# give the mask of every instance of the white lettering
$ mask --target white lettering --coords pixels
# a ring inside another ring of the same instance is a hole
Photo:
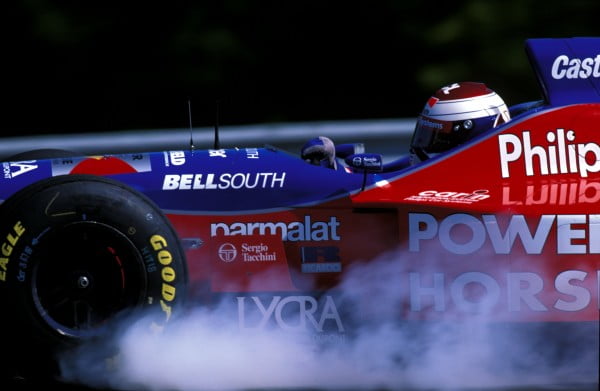
[[[244,262],[264,262],[277,261],[277,256],[276,252],[270,251],[268,246],[262,243],[255,245],[251,245],[247,243],[243,243],[241,246],[242,253],[241,251],[242,258]]]
[[[184,151],[170,151],[169,154],[169,159],[171,164],[175,166],[179,166],[184,164],[186,160]]]
[[[600,172],[600,145],[593,142],[575,144],[575,132],[571,130],[566,131],[560,128],[554,132],[550,131],[546,135],[547,145],[531,145],[530,131],[524,131],[521,138],[513,134],[502,134],[498,136],[501,173],[503,178],[510,178],[510,165],[520,161],[524,166],[526,176],[577,173],[584,178],[590,173]]]
[[[552,310],[564,312],[572,312],[589,310],[593,299],[600,290],[600,269],[593,274],[580,270],[564,270],[556,275],[553,280],[554,291],[550,291],[549,287],[544,287],[550,276],[529,272],[508,272],[497,275],[473,271],[463,273],[451,278],[442,273],[409,273],[408,281],[411,312],[434,312],[438,313],[449,311],[453,313],[457,310],[461,313],[480,314],[485,313],[502,315],[503,310],[509,313],[528,311],[539,313],[548,313]],[[591,275],[597,277],[596,288],[592,288],[587,280]],[[600,306],[600,301],[595,305]]]
[[[246,157],[249,159],[259,159],[259,153],[257,148],[245,148],[246,153]]]
[[[224,173],[217,175],[213,173],[201,174],[168,174],[164,176],[162,190],[202,190],[217,189],[224,190],[231,189],[235,190],[242,189],[250,189],[259,188],[263,189],[274,188],[284,188],[286,172],[280,173],[270,172],[272,173]]]
[[[522,303],[526,304],[527,308],[536,311],[547,311],[547,307],[536,297],[543,290],[543,279],[537,274],[529,272],[515,272],[507,274],[508,280],[507,288],[508,290],[508,310],[512,312],[517,312],[522,310]]]
[[[465,312],[476,313],[487,313],[497,304],[500,297],[500,286],[493,277],[481,272],[467,272],[460,275],[451,283],[450,288],[451,297],[458,308]],[[470,297],[465,292],[470,284],[483,287],[486,292],[480,294],[475,297]]]
[[[223,149],[213,150],[215,149],[211,149],[208,151],[210,157],[219,157],[226,158],[226,151]]]
[[[330,217],[329,221],[312,221],[311,216],[305,215],[303,222],[294,221],[289,223],[279,222],[246,222],[248,223],[235,222],[230,224],[224,223],[211,223],[211,237],[221,236],[228,236],[275,235],[280,235],[283,241],[322,241],[333,240],[338,241],[341,239],[337,231],[340,223],[335,216]]]
[[[311,296],[273,296],[266,307],[260,297],[253,296],[251,297],[237,297],[239,329],[262,329],[272,322],[282,329],[287,330],[313,330],[320,333],[329,330],[343,333],[345,330],[335,303],[331,296],[325,296],[323,301],[319,301]]]
[[[433,278],[432,285],[428,287],[423,286],[420,273],[409,273],[409,283],[411,295],[410,296],[410,305],[411,311],[420,311],[423,309],[422,298],[424,296],[432,296],[434,304],[433,308],[436,311],[444,311],[445,307],[444,282],[444,275],[441,273],[434,273]]]
[[[29,161],[25,161],[5,163],[3,167],[4,178],[8,179],[10,178],[14,178],[20,175],[38,168],[38,164],[33,164],[37,160],[31,160]]]
[[[583,287],[571,284],[572,280],[582,281],[586,278],[587,274],[586,272],[575,270],[568,270],[559,274],[555,280],[555,287],[557,291],[572,297],[572,300],[568,300],[558,299],[553,307],[562,311],[578,311],[583,309],[588,306],[591,300],[591,296],[589,291]]]
[[[600,53],[594,57],[590,57],[581,59],[577,58],[570,58],[566,55],[561,55],[556,58],[552,65],[551,72],[552,78],[559,80],[564,78],[571,79],[586,79],[590,77],[596,78],[600,77]]]
[[[169,174],[164,177],[162,189],[165,190],[173,190],[178,188],[179,186],[179,182],[180,176],[175,174],[171,174],[170,176]]]
[[[478,252],[488,240],[496,254],[510,254],[515,243],[519,240],[527,254],[541,254],[547,242],[553,227],[556,231],[556,254],[595,254],[600,253],[600,215],[543,215],[538,218],[536,228],[534,219],[527,220],[524,215],[509,215],[507,227],[502,228],[496,215],[483,215],[479,218],[472,215],[459,213],[448,216],[439,221],[432,215],[425,213],[409,213],[408,218],[409,240],[409,252],[420,252],[424,243],[436,240],[445,249],[451,253],[463,255]]]

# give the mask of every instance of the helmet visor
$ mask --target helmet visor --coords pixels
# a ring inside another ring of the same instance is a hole
[[[446,151],[456,146],[461,144],[483,132],[496,126],[502,119],[500,115],[493,115],[493,116],[456,121],[443,121],[437,120],[423,116],[418,117],[417,122],[411,143],[411,147],[420,149],[429,153],[437,153]]]
[[[439,121],[422,116],[417,119],[417,122],[411,143],[411,147],[420,149],[429,152],[442,152],[452,147],[455,143],[455,136],[452,131],[452,122],[444,121]]]

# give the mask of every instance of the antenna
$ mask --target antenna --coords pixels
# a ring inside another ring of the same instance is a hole
[[[193,134],[192,120],[191,107],[191,101],[188,97],[188,114],[190,133],[190,148],[192,152],[194,151]]]
[[[216,113],[215,124],[214,143],[214,149],[220,149],[219,134],[219,100],[217,100],[216,103]]]

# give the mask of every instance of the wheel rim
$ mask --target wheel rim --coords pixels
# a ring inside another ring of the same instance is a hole
[[[143,292],[147,289],[142,257],[133,244],[126,236],[114,228],[104,224],[92,222],[76,222],[50,230],[41,237],[36,248],[36,261],[32,273],[32,284],[34,305],[45,324],[60,334],[68,337],[79,338],[99,335],[108,323],[126,310],[135,308],[141,305]]]

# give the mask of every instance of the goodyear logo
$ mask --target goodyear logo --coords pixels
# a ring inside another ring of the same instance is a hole
[[[13,251],[14,247],[21,237],[25,231],[25,228],[20,221],[16,222],[11,231],[7,234],[2,243],[0,250],[0,281],[6,281],[6,275],[7,267],[9,262],[9,258]]]

